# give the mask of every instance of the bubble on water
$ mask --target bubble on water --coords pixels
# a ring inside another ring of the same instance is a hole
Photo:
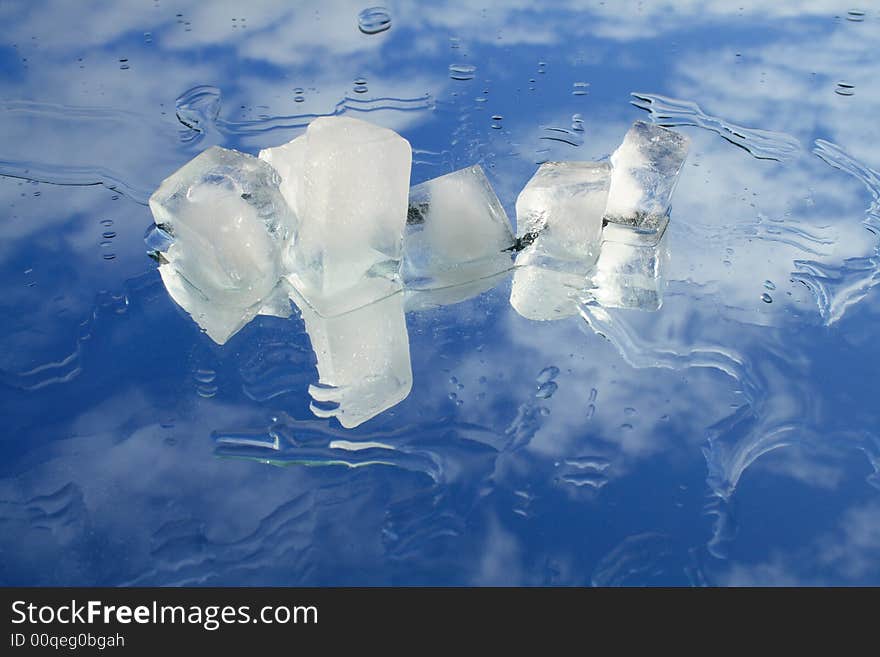
[[[861,10],[857,9],[852,9],[847,12],[846,20],[853,22],[863,22],[865,17],[865,12]]]
[[[449,74],[451,79],[464,81],[471,80],[475,77],[476,67],[472,65],[462,64],[453,64],[449,66]]]
[[[852,96],[854,93],[854,85],[848,82],[844,81],[839,81],[836,86],[835,91],[838,95],[845,96]]]
[[[771,295],[767,293],[763,293],[761,297],[761,300],[766,303],[772,303],[772,299]]]
[[[388,10],[380,6],[364,9],[358,16],[358,27],[361,32],[368,35],[378,34],[387,30],[391,27],[391,17]]]
[[[555,393],[558,388],[558,384],[554,381],[551,380],[546,382],[539,385],[538,386],[535,393],[535,397],[543,399],[549,398]]]
[[[771,290],[771,291],[776,289],[776,288],[775,284],[771,281],[769,280],[765,280],[763,284],[766,290]]]
[[[587,94],[587,90],[590,84],[586,82],[574,82],[573,87],[572,94],[578,96]]]

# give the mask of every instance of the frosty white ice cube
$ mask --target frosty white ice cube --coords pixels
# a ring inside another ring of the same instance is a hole
[[[599,258],[592,276],[591,295],[604,307],[626,308],[655,311],[661,307],[666,283],[665,279],[669,258],[667,231],[655,242],[647,242],[637,232],[627,235],[625,231],[611,232],[612,238],[603,241]]]
[[[673,193],[681,170],[688,153],[689,138],[682,134],[651,123],[636,121],[626,134],[621,144],[611,156],[613,170],[605,217],[606,222],[633,226],[646,233],[661,234],[665,227]]]
[[[406,221],[412,148],[407,141],[391,130],[349,117],[323,117],[312,121],[304,135],[285,146],[264,151],[262,155],[282,172],[284,193],[300,220],[299,230],[289,255],[289,280],[302,297],[321,315],[332,316],[352,310],[394,293],[402,288],[399,275],[403,233]]]
[[[511,250],[515,243],[508,217],[479,164],[428,181],[412,187],[409,194],[409,205],[403,245],[403,259],[401,271],[407,290],[426,290],[455,286],[491,276],[508,269],[512,266]]]
[[[282,275],[281,256],[296,232],[296,219],[279,192],[279,176],[270,166],[252,156],[214,146],[200,154],[162,182],[149,201],[156,225],[168,238],[164,250],[155,254],[160,263],[159,272],[170,295],[216,343],[223,344],[257,314],[284,314],[285,305],[277,298],[285,293],[277,286]]]
[[[609,190],[611,167],[608,162],[547,162],[542,165],[520,193],[516,202],[517,234],[521,241],[530,242],[526,251],[561,260],[574,260],[584,263],[595,262],[601,238],[602,222]]]
[[[310,386],[309,391],[314,401],[311,405],[312,412],[319,417],[336,417],[345,428],[357,426],[400,402],[408,396],[412,386],[412,375],[408,336],[403,307],[403,293],[397,293],[373,303],[334,317],[323,317],[303,301],[298,303],[317,361],[319,384]],[[293,300],[298,301],[295,291]]]

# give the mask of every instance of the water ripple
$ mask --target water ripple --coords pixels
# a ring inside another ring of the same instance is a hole
[[[867,256],[848,258],[840,265],[829,265],[811,260],[796,260],[793,277],[806,285],[814,293],[822,320],[829,326],[841,319],[849,308],[864,299],[870,290],[880,282],[880,242],[878,242],[873,253]],[[880,173],[861,163],[833,143],[823,140],[816,140],[813,153],[833,168],[841,170],[861,181],[873,197],[862,224],[875,235],[880,235]]]
[[[632,92],[632,96],[637,100],[631,101],[633,105],[650,113],[652,121],[664,127],[685,126],[693,126],[703,128],[717,134],[729,142],[747,151],[755,158],[782,161],[790,159],[800,153],[802,149],[796,138],[785,133],[746,128],[706,114],[695,102],[670,98],[659,95]]]

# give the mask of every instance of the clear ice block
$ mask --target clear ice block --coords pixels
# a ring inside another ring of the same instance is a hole
[[[291,271],[288,279],[302,297],[321,315],[332,316],[352,310],[399,291],[402,287],[399,274],[403,234],[406,222],[412,149],[407,141],[391,130],[349,117],[321,117],[311,122],[304,136],[266,154],[276,168],[284,172],[283,189],[300,219],[299,230],[289,256]]]
[[[406,230],[404,235],[401,273],[407,290],[426,290],[455,286],[495,275],[512,267],[511,250],[515,244],[508,217],[479,164],[428,181],[412,187],[410,191]]]
[[[608,195],[611,175],[611,165],[606,162],[549,162],[542,165],[520,193],[516,202],[517,234],[521,241],[529,243],[524,252],[534,253],[560,260],[573,260],[586,264],[596,261],[600,244],[603,218]]]
[[[277,172],[282,180],[279,187],[284,198],[293,213],[297,215],[297,187],[300,175],[305,162],[306,146],[305,135],[301,135],[286,144],[261,150],[258,157],[272,166]]]
[[[689,138],[681,133],[644,121],[636,121],[626,134],[621,144],[611,156],[613,170],[605,217],[606,222],[632,226],[645,233],[659,235],[665,228],[674,190],[689,149]]]
[[[578,298],[587,285],[587,277],[591,270],[591,266],[572,261],[563,266],[558,262],[548,261],[527,255],[524,259],[518,258],[512,279],[510,301],[511,306],[524,318],[536,321],[553,321],[576,315]]]
[[[611,232],[612,238],[603,241],[599,258],[592,276],[592,285],[589,291],[596,300],[605,307],[626,308],[655,311],[661,307],[666,283],[666,273],[670,257],[668,246],[668,231],[664,231],[657,242],[645,242],[644,236],[635,231],[627,235],[623,226],[622,230]]]
[[[216,343],[223,344],[257,314],[284,314],[285,304],[278,298],[286,295],[278,286],[282,276],[281,255],[296,233],[296,220],[279,191],[279,177],[272,167],[252,156],[215,146],[206,150],[163,181],[148,201],[158,229],[165,237],[163,250],[154,254],[160,263],[159,272],[170,295]]]
[[[345,428],[355,427],[397,404],[407,397],[412,387],[412,375],[408,336],[403,306],[404,294],[398,293],[344,314],[324,318],[307,304],[300,301],[294,291],[293,298],[298,302],[317,362],[319,384],[310,386],[309,392],[313,399],[311,410],[317,417],[336,417]]]

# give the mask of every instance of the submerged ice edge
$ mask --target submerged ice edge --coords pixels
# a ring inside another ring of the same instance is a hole
[[[830,166],[851,175],[862,183],[871,195],[872,201],[861,224],[876,237],[873,253],[867,256],[846,258],[841,265],[835,266],[812,260],[796,260],[792,277],[806,285],[814,293],[820,314],[825,324],[830,326],[842,319],[848,309],[862,301],[874,287],[880,284],[880,173],[855,159],[836,144],[820,139],[815,142],[813,153]]]
[[[634,99],[631,104],[648,112],[652,121],[663,127],[688,126],[698,127],[714,132],[732,144],[745,150],[757,159],[763,159],[781,161],[791,159],[803,150],[799,141],[791,135],[785,133],[742,127],[724,119],[706,114],[696,102],[666,97],[661,95],[636,92],[631,92]]]

